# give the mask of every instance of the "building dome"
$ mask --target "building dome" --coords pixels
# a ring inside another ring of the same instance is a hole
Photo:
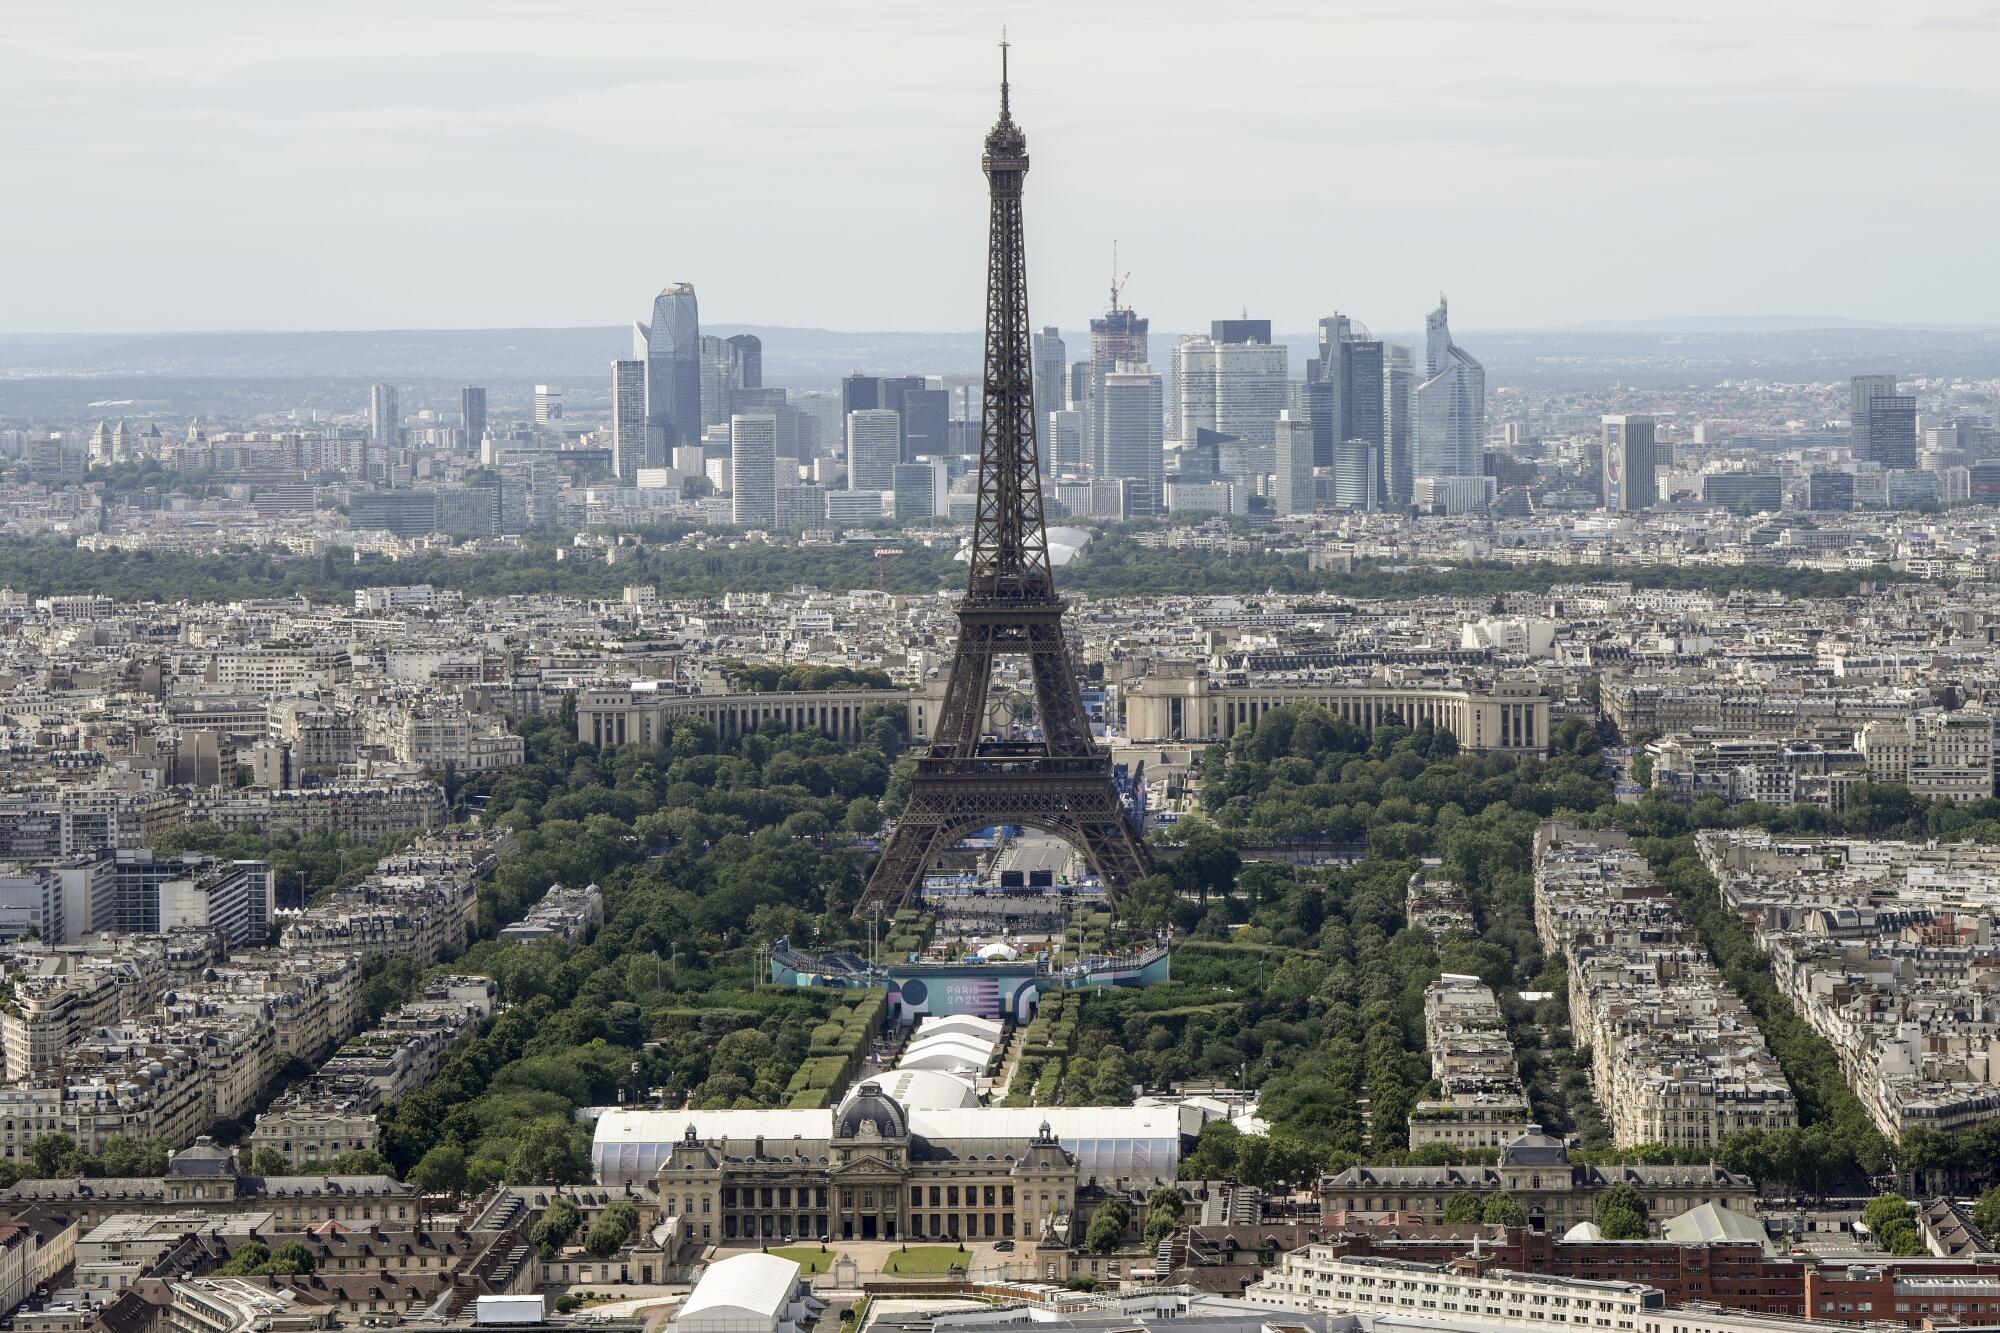
[[[862,1084],[856,1093],[838,1110],[834,1127],[834,1139],[847,1140],[861,1137],[865,1132],[884,1139],[903,1139],[908,1137],[908,1123],[904,1110],[896,1101],[885,1093],[878,1082],[870,1081]]]
[[[1569,1157],[1565,1141],[1543,1133],[1540,1125],[1529,1125],[1526,1133],[1501,1147],[1500,1163],[1503,1167],[1514,1166],[1565,1166],[1569,1164]]]

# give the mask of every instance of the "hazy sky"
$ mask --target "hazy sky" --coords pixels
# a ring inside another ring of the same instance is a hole
[[[979,322],[985,233],[978,144],[994,113],[999,27],[1013,36],[1015,107],[1034,160],[1027,186],[1031,296],[1037,321],[1075,324],[1104,305],[1114,236],[1132,305],[1162,329],[1188,329],[1243,308],[1295,330],[1336,307],[1381,328],[1412,329],[1441,288],[1466,329],[1698,315],[1804,314],[1887,320],[1999,324],[2000,4],[1926,0],[1353,0],[1100,3],[1096,0],[562,3],[552,0],[255,1],[8,0],[0,30],[0,158],[9,164],[0,221],[0,331],[589,325],[635,319],[667,280],[696,282],[705,320],[855,329],[967,329]]]

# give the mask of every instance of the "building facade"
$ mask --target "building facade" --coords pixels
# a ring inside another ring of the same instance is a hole
[[[835,1240],[942,1240],[1038,1238],[1052,1221],[1074,1210],[1078,1163],[1045,1126],[1034,1139],[935,1139],[912,1133],[903,1108],[873,1083],[866,1083],[836,1112],[830,1139],[701,1139],[691,1123],[654,1178],[662,1206],[698,1226],[702,1242],[826,1237]]]
[[[1239,728],[1251,726],[1276,707],[1314,703],[1367,731],[1390,721],[1413,727],[1426,722],[1452,733],[1464,749],[1542,752],[1548,747],[1550,701],[1539,684],[1503,679],[1450,685],[1400,684],[1389,681],[1309,681],[1236,684],[1197,670],[1172,674],[1160,670],[1123,687],[1126,731],[1132,741],[1225,742]]]

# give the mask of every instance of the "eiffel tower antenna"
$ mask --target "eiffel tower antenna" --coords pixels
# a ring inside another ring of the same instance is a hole
[[[982,166],[989,181],[990,210],[980,474],[965,596],[959,604],[960,631],[949,681],[926,748],[918,754],[909,800],[875,866],[856,915],[897,908],[920,894],[927,869],[964,836],[995,825],[1017,824],[1040,829],[1069,841],[1114,895],[1148,870],[1147,855],[1114,788],[1109,755],[1097,746],[1082,705],[1049,557],[1037,446],[1021,198],[1029,161],[1024,132],[1010,118],[1006,41],[1002,38],[1001,115],[985,138]],[[1003,655],[1025,656],[1030,664],[1041,734],[1039,739],[1000,738],[986,732],[994,659]]]

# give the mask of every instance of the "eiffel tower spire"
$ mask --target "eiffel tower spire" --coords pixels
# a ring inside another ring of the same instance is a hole
[[[1109,757],[1096,744],[1083,709],[1063,624],[1064,603],[1055,591],[1047,541],[1037,444],[1021,191],[1029,165],[1025,135],[1012,118],[1003,38],[1000,115],[985,139],[982,167],[989,181],[990,210],[980,475],[965,595],[958,607],[961,626],[949,683],[926,751],[918,757],[910,798],[876,866],[859,910],[898,906],[920,892],[925,871],[962,836],[993,825],[1021,823],[1069,840],[1113,893],[1146,872],[1146,856],[1112,784]],[[1037,739],[1007,739],[989,733],[989,695],[994,659],[1004,655],[1026,656],[1033,679],[1040,733]]]

